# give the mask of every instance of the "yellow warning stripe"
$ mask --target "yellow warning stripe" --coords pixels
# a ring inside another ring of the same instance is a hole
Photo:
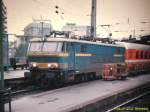
[[[43,56],[56,57],[66,57],[70,55],[67,53],[56,53],[42,52],[28,52],[27,55],[30,56]]]
[[[30,56],[43,56],[56,57],[67,57],[70,55],[67,53],[56,53],[42,52],[28,52],[27,55]],[[88,53],[76,53],[75,56],[80,57],[82,57],[89,56],[87,57],[92,56],[96,56],[94,54]]]
[[[93,54],[89,53],[76,53],[75,56],[82,57],[89,56],[93,56]]]

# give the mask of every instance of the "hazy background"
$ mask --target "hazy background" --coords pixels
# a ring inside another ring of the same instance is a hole
[[[44,19],[50,19],[53,26],[55,30],[60,30],[63,25],[65,25],[66,22],[70,22],[77,23],[77,25],[90,25],[91,0],[4,0],[5,3],[7,7],[8,27],[8,33],[23,34],[23,30],[26,25],[27,25],[34,20],[31,19],[40,19],[41,17]],[[150,0],[97,0],[97,34],[104,35],[108,35],[108,32],[104,29],[98,26],[98,25],[107,24],[113,25],[110,28],[113,34],[114,39],[115,38],[121,38],[129,35],[129,33],[133,33],[133,29],[135,29],[137,37],[139,35],[149,34],[150,30]],[[56,14],[55,11],[55,5],[59,5],[59,11],[65,13],[63,14]],[[146,22],[148,23],[143,24],[142,21]],[[120,23],[117,26],[116,23]],[[145,31],[140,31],[140,30],[144,30]],[[119,31],[120,32],[115,32],[115,31]]]

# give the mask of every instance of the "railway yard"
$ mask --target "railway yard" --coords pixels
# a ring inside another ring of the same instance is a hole
[[[57,38],[51,38],[51,37],[44,40],[34,38],[30,43],[27,53],[27,58],[28,66],[26,70],[21,70],[23,69],[17,67],[15,71],[11,69],[4,73],[5,88],[12,88],[5,91],[5,90],[1,92],[1,100],[5,106],[6,110],[7,111],[11,110],[13,112],[94,112],[117,111],[126,108],[128,109],[130,107],[122,107],[129,104],[133,100],[140,95],[145,94],[149,92],[150,84],[150,79],[149,70],[150,65],[149,61],[150,57],[149,47],[148,45],[144,45],[129,43],[122,43],[110,44],[81,40]],[[141,108],[149,110],[149,107],[138,107],[135,103],[130,106],[135,105],[134,109]],[[108,50],[110,52],[105,52],[104,50]],[[124,105],[122,104],[127,103]]]
[[[150,2],[146,0],[139,1],[131,0],[114,1],[108,0],[107,2],[95,0],[87,0],[84,4],[83,0],[78,0],[70,2],[66,0],[42,0],[30,0],[26,1],[10,0],[0,0],[0,82],[0,112],[150,112],[150,33],[149,16],[149,12],[146,13],[149,7]],[[87,7],[81,7],[79,6],[91,4]],[[87,21],[84,16],[89,16]],[[138,14],[142,17],[137,18]],[[40,17],[40,19],[36,19],[36,17]],[[145,6],[147,9],[143,10]],[[7,11],[8,15],[8,21],[7,18]]]

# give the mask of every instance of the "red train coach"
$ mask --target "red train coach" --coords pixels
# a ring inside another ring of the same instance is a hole
[[[135,74],[145,72],[149,72],[150,70],[150,47],[149,45],[137,44],[133,43],[119,42],[119,44],[122,44],[125,48],[126,49],[124,54],[126,67],[126,72],[127,70],[128,74]]]

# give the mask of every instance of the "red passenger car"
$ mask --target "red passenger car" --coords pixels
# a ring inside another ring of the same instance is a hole
[[[118,44],[122,44],[125,48],[126,49],[125,51],[124,58],[125,56],[126,71],[130,74],[135,74],[143,72],[147,72],[150,71],[150,46],[148,45],[139,44],[131,43],[121,42]]]

